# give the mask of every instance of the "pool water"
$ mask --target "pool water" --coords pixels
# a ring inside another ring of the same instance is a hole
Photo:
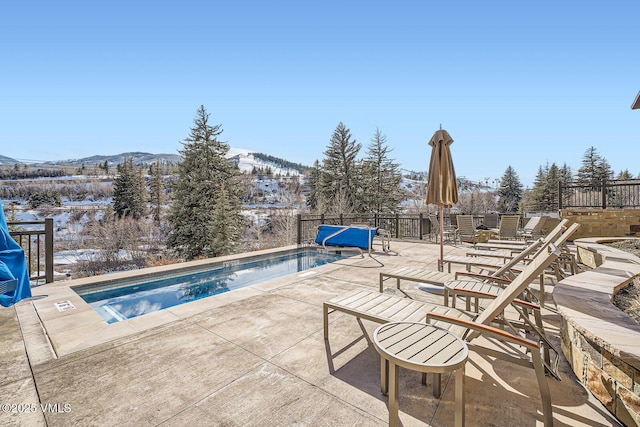
[[[336,253],[311,250],[280,255],[274,255],[248,261],[238,260],[228,261],[211,269],[176,273],[158,278],[142,277],[134,283],[130,281],[120,284],[114,283],[105,288],[86,287],[73,289],[108,323],[113,323],[226,292],[289,274],[302,271],[352,256],[353,253]]]

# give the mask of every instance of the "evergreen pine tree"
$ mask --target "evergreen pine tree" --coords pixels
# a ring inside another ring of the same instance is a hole
[[[559,169],[555,163],[552,163],[547,172],[546,189],[545,194],[544,203],[541,210],[546,211],[553,211],[558,209],[558,184],[560,177],[560,173]]]
[[[562,167],[559,170],[559,181],[564,185],[571,183],[573,180],[573,174],[571,169],[565,162]]]
[[[529,209],[537,211],[550,211],[557,210],[558,206],[558,184],[560,177],[560,170],[554,162],[551,166],[547,164],[544,168],[541,166],[536,177],[532,197],[532,206],[528,206]]]
[[[176,181],[173,186],[173,202],[168,218],[174,229],[169,237],[169,246],[188,259],[203,257],[213,257],[233,253],[242,235],[244,222],[241,212],[241,203],[240,198],[242,190],[239,171],[225,157],[229,149],[228,145],[218,139],[222,131],[221,125],[210,126],[209,115],[202,105],[198,110],[189,135],[183,143],[184,148],[180,152],[183,159],[177,166]]]
[[[508,213],[515,213],[519,211],[520,203],[523,197],[523,187],[515,170],[509,165],[501,179],[499,190],[498,188],[498,208],[501,212]]]
[[[306,204],[312,211],[316,211],[318,207],[318,200],[319,196],[318,193],[319,189],[318,188],[320,176],[321,172],[319,163],[316,159],[313,166],[309,171],[307,181],[307,189],[305,193],[306,197]]]
[[[619,180],[630,180],[634,179],[633,175],[631,173],[628,169],[624,169],[626,170],[620,172],[617,176],[616,179]]]
[[[370,144],[367,148],[367,154],[363,162],[362,173],[363,192],[362,197],[364,201],[363,211],[371,213],[396,213],[400,211],[400,205],[403,199],[403,192],[401,188],[401,175],[399,171],[399,165],[387,157],[390,150],[386,144],[386,136],[381,133],[377,128]]]
[[[134,163],[132,158],[126,158],[123,164],[117,166],[118,174],[114,180],[113,206],[115,214],[119,217],[128,216],[138,220],[146,214],[146,188],[143,175],[140,170]]]
[[[239,223],[228,220],[228,214],[234,210],[233,204],[229,198],[223,182],[220,188],[218,196],[215,204],[214,213],[208,226],[208,231],[211,237],[210,247],[208,251],[211,257],[235,252],[240,241],[241,233]]]
[[[319,204],[322,208],[344,213],[354,212],[360,209],[358,196],[357,183],[359,172],[359,166],[356,160],[361,146],[352,136],[349,130],[341,121],[333,132],[328,149],[324,152],[325,156],[318,186],[320,199]]]
[[[577,182],[581,185],[589,185],[596,188],[600,188],[602,181],[606,181],[612,178],[613,172],[609,164],[597,151],[595,147],[591,146],[586,151],[582,160],[582,166],[578,169],[577,176]]]
[[[528,210],[537,211],[542,211],[545,203],[545,197],[544,193],[546,188],[547,174],[547,170],[540,166],[537,173],[534,183],[533,188],[530,193],[530,205],[526,206]]]
[[[601,182],[605,182],[610,180],[613,179],[614,173],[608,161],[604,158],[603,157],[597,169],[598,175],[598,180]]]
[[[570,167],[565,163],[559,170],[559,176],[558,180],[559,182],[559,186],[566,187],[573,182],[573,173]],[[569,202],[570,195],[566,191],[562,193],[563,201],[563,207]]]
[[[159,161],[158,161],[150,166],[150,184],[149,199],[153,216],[153,219],[156,224],[159,224],[161,219],[161,209],[166,200],[162,171]]]

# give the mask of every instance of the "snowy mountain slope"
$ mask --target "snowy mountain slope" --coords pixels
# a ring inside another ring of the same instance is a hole
[[[73,159],[49,161],[42,163],[46,166],[67,165],[78,167],[83,165],[90,166],[101,165],[106,162],[111,166],[123,164],[126,158],[132,158],[137,165],[148,166],[159,161],[162,164],[175,164],[181,161],[181,156],[178,154],[155,154],[143,152],[127,152],[113,155],[98,155],[77,159]],[[254,155],[254,151],[242,148],[231,147],[226,157],[237,164],[241,172],[250,173],[254,170],[264,173],[269,168],[273,175],[301,175],[303,166],[301,168],[289,167],[285,167],[282,165],[295,164],[284,159],[273,158],[273,162],[268,161],[261,159]],[[0,165],[12,165],[20,162],[14,159],[0,155]],[[260,157],[272,157],[264,155]]]

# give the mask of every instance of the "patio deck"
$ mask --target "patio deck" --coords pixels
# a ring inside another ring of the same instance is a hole
[[[53,319],[50,313],[39,313],[31,302],[21,302],[14,308],[0,310],[3,379],[0,385],[1,425],[56,426],[150,426],[219,426],[307,426],[388,425],[388,398],[380,393],[379,356],[370,340],[377,324],[336,313],[330,315],[331,333],[329,342],[323,341],[322,302],[340,293],[361,287],[377,291],[381,265],[368,257],[350,259],[223,294],[116,325],[106,326],[87,339],[85,330],[67,319]],[[533,370],[471,353],[466,369],[466,426],[542,426],[541,403]],[[400,420],[403,426],[446,426],[454,424],[453,375],[444,375],[442,398],[434,399],[430,387],[421,386],[420,373],[400,370]],[[620,424],[576,379],[565,359],[560,360],[561,382],[549,377],[555,426],[616,426]],[[391,242],[396,255],[374,254],[388,268],[406,265],[436,269],[440,246],[427,242]],[[559,347],[559,317],[553,311],[543,310],[547,330]],[[441,302],[442,296],[421,292],[415,283],[403,282],[403,289],[415,297]],[[58,283],[35,288],[33,292],[55,298],[66,285]],[[468,246],[445,246],[445,254],[464,254]],[[15,410],[5,404],[29,405],[28,412]],[[552,284],[547,287],[547,302],[551,301]],[[57,355],[49,342],[59,342]],[[43,413],[41,404],[50,410]]]

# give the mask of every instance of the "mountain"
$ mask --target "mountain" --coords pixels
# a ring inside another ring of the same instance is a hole
[[[79,167],[83,165],[88,166],[103,164],[107,161],[111,165],[123,164],[126,158],[132,158],[135,164],[142,166],[148,166],[159,161],[162,164],[170,164],[177,163],[181,160],[181,156],[177,154],[156,154],[141,152],[127,152],[113,155],[98,155],[77,159],[73,159],[57,161],[51,161],[43,163],[43,165],[58,165],[62,164]]]
[[[237,165],[241,172],[248,173],[255,172],[259,174],[270,172],[274,175],[302,175],[310,167],[262,153],[257,153],[247,149],[231,147],[226,157]],[[106,161],[112,167],[124,163],[126,158],[132,158],[135,164],[146,167],[157,162],[164,164],[177,164],[183,159],[179,154],[155,154],[144,152],[126,152],[112,155],[97,155],[76,159],[49,161],[38,164],[31,164],[35,166],[51,167],[62,166],[69,166],[78,168],[84,166],[90,167],[103,165]],[[14,159],[0,155],[0,165],[11,165],[22,163]]]
[[[0,155],[0,165],[13,165],[19,163],[21,163],[20,162],[12,158]]]
[[[251,152],[250,150],[239,148],[231,148],[226,156],[237,164],[241,172],[246,173],[252,173],[254,170],[259,173],[268,169],[275,175],[302,175],[309,167],[286,160],[261,153]]]

